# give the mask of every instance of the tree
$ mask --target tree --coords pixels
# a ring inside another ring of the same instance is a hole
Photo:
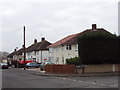
[[[7,57],[9,54],[9,53],[4,51],[0,51],[0,61],[1,63],[3,59],[7,59]]]

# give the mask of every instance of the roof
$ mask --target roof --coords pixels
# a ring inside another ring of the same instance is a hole
[[[18,55],[22,55],[23,51],[24,53],[24,48],[19,49],[16,53]]]
[[[48,48],[51,47],[58,46],[64,44],[68,41],[73,39],[74,37],[78,35],[79,34],[73,34],[71,35],[70,35],[54,43],[48,46]]]
[[[102,28],[97,28],[96,30],[88,29],[80,33],[70,35],[52,44],[47,47],[47,48],[60,46],[61,45],[66,45],[77,44],[77,38],[78,36],[83,34],[87,32],[95,31],[100,32],[106,32],[110,34],[112,33],[110,33],[104,29]]]
[[[13,55],[15,55],[15,52],[10,53],[7,57],[12,58],[13,58]]]
[[[51,45],[51,43],[45,40],[37,43],[35,43],[33,44],[27,48],[26,47],[26,52],[36,51],[43,50],[48,50],[47,46]]]
[[[15,51],[9,54],[7,57],[12,58],[13,58],[14,55],[22,55],[22,52],[25,50],[22,48],[17,51]]]

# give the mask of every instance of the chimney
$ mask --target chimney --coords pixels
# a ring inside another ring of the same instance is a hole
[[[24,48],[24,45],[22,45],[22,48]]]
[[[36,40],[35,38],[34,43],[37,43],[37,39]]]
[[[43,37],[42,36],[41,41],[44,41],[46,39]]]
[[[18,50],[14,49],[14,53],[15,52]]]
[[[97,25],[96,24],[92,24],[92,30],[96,30],[97,29]]]

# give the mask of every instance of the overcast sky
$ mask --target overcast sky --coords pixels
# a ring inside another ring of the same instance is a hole
[[[120,0],[1,0],[0,3],[0,41],[1,39],[0,48],[1,46],[0,51],[5,51],[12,52],[16,47],[21,48],[23,44],[23,26],[26,26],[26,46],[27,46],[31,45],[34,41],[34,39],[37,39],[38,41],[39,42],[43,36],[49,41],[53,43],[71,34],[78,33],[83,31],[87,29],[90,29],[92,24],[97,24],[98,29],[99,28],[103,28],[114,34],[114,33],[118,34],[118,1]]]

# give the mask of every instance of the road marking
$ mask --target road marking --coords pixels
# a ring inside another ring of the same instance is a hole
[[[66,78],[61,78],[64,79],[68,79]]]
[[[96,84],[94,81],[92,84]]]
[[[72,79],[74,80],[71,81],[78,81],[76,80]]]
[[[77,81],[80,82],[84,82],[82,81]]]
[[[113,87],[118,86],[118,84],[112,84],[114,85],[109,85],[107,86]]]
[[[73,81],[75,81],[76,83],[76,81],[80,83],[82,82],[83,83],[96,84],[97,85],[110,87],[115,87],[119,85],[117,84],[109,85],[105,84],[101,84],[95,81],[93,82],[88,82],[80,81],[73,79],[64,78],[60,77],[55,77],[53,78],[66,80]]]

